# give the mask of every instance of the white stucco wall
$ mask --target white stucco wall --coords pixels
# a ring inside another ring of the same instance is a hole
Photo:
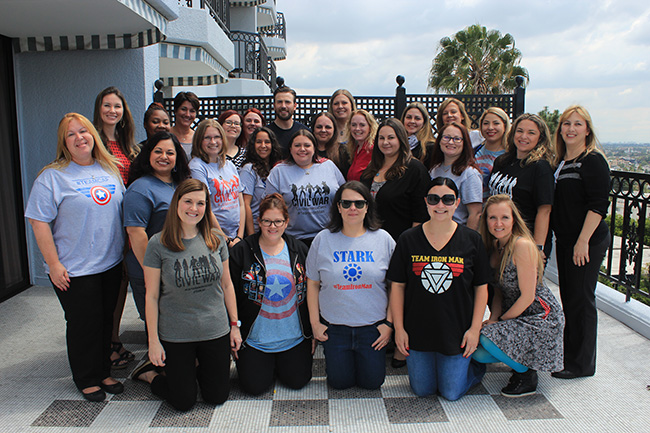
[[[158,49],[156,45],[144,48],[130,50],[74,51],[37,53],[22,53],[14,55],[14,62],[16,85],[16,98],[22,179],[24,201],[26,202],[34,180],[39,170],[54,159],[56,146],[56,136],[58,124],[63,115],[69,112],[78,112],[92,120],[95,96],[104,88],[114,85],[123,92],[131,110],[136,126],[136,139],[140,142],[145,136],[142,124],[144,111],[151,102],[154,90],[153,83],[158,78]],[[31,280],[35,284],[50,285],[42,267],[42,259],[30,228],[27,228],[27,240]]]

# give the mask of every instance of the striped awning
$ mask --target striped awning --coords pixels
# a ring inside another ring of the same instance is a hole
[[[164,76],[160,78],[168,86],[183,86],[202,85],[221,84],[227,82],[228,69],[223,65],[202,47],[168,43],[160,43],[159,57],[190,62],[201,62],[212,70],[214,74],[198,76]],[[190,66],[188,70],[197,69]]]
[[[245,1],[239,0],[230,0],[230,6],[233,7],[245,7],[258,6],[258,5],[266,3],[267,0],[247,0],[249,1],[243,0]]]
[[[139,48],[158,43],[164,40],[168,20],[143,0],[115,0],[128,8],[152,26],[151,27],[135,33],[109,34],[75,35],[21,37],[13,39],[14,52],[64,51],[71,50],[105,50]]]

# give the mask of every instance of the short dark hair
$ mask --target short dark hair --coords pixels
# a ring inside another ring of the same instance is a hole
[[[262,199],[259,205],[259,212],[258,219],[261,220],[265,212],[271,209],[276,209],[280,211],[287,222],[289,218],[288,208],[284,199],[279,193],[274,193],[268,195]]]
[[[177,112],[180,108],[182,104],[186,101],[190,103],[194,109],[198,111],[200,107],[200,102],[196,94],[192,92],[179,92],[174,98],[174,112]]]
[[[153,174],[154,171],[150,163],[150,156],[152,151],[160,141],[171,139],[174,145],[176,153],[176,161],[174,169],[171,174],[173,181],[177,184],[190,177],[190,170],[185,152],[176,136],[170,132],[164,131],[160,131],[149,138],[143,145],[139,154],[130,166],[128,182],[129,185],[140,177]]]
[[[426,193],[428,194],[431,189],[436,186],[446,186],[451,189],[454,193],[457,200],[459,197],[459,192],[458,188],[456,184],[452,179],[445,177],[440,176],[433,179],[429,182],[427,186]]]
[[[293,94],[294,102],[296,102],[297,95],[295,91],[291,88],[287,86],[281,86],[276,89],[273,94],[273,100],[275,101],[276,96],[281,93],[289,93]]]
[[[367,203],[367,211],[363,223],[364,227],[369,230],[374,231],[382,227],[376,211],[376,204],[367,186],[358,181],[348,181],[340,187],[335,194],[334,199],[330,208],[330,221],[326,227],[328,229],[333,233],[341,231],[343,227],[343,220],[338,208],[339,203],[341,199],[343,191],[347,190],[351,190],[360,194]]]

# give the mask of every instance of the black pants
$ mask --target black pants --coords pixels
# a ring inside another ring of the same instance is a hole
[[[116,304],[122,276],[122,262],[103,273],[70,278],[69,290],[62,291],[53,286],[60,303],[65,313],[66,325],[66,337],[68,356],[74,382],[78,389],[82,390],[86,388],[99,385],[102,380],[110,376],[110,362],[111,338],[113,323],[113,314]]]
[[[239,358],[236,363],[240,382],[243,391],[253,395],[258,395],[266,391],[271,386],[275,374],[280,382],[291,389],[301,389],[311,380],[312,370],[311,339],[305,339],[300,344],[286,351],[274,353],[268,353],[246,346],[238,352]]]
[[[165,376],[159,375],[155,377],[151,384],[151,389],[153,393],[169,402],[176,409],[180,411],[186,411],[192,408],[196,402],[197,394],[197,381],[204,401],[211,404],[223,404],[228,397],[230,389],[229,377],[230,373],[230,342],[229,333],[224,336],[213,340],[182,343],[174,343],[161,341],[166,354],[165,367]]]
[[[601,264],[610,242],[609,232],[606,237],[597,240],[589,245],[589,263],[583,266],[576,266],[573,262],[573,250],[574,244],[564,244],[558,241],[556,245],[556,253],[560,293],[566,322],[564,332],[564,365],[565,369],[577,374],[587,376],[595,374],[597,327],[597,313],[595,295],[595,290]]]

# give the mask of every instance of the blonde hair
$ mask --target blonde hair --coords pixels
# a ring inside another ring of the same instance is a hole
[[[513,161],[516,157],[517,149],[513,139],[517,128],[520,123],[525,120],[533,122],[537,127],[540,134],[537,144],[521,162],[521,166],[528,165],[540,160],[546,160],[552,166],[554,162],[555,152],[548,126],[542,118],[536,114],[524,113],[515,120],[508,135],[507,141],[506,152]]]
[[[91,122],[83,115],[76,113],[67,113],[61,120],[58,127],[56,156],[54,161],[44,167],[39,173],[39,175],[45,170],[51,168],[61,170],[67,167],[73,159],[71,154],[66,145],[66,137],[69,124],[72,120],[76,120],[82,124],[88,131],[91,135],[93,139],[92,157],[96,161],[108,172],[122,183],[122,179],[117,166],[118,163],[116,158],[110,154],[104,145],[98,132]]]
[[[357,149],[357,145],[356,141],[352,138],[351,131],[351,124],[352,120],[355,115],[362,115],[366,120],[369,126],[369,132],[368,136],[364,142],[370,144],[374,143],[375,138],[378,131],[378,124],[373,115],[371,115],[368,111],[361,109],[357,109],[359,110],[353,111],[346,125],[347,133],[347,142],[348,152],[350,156],[351,160],[353,160],[356,154]],[[364,143],[360,143],[362,147]]]
[[[501,147],[506,150],[508,136],[510,129],[510,120],[506,112],[502,109],[498,107],[489,107],[484,111],[479,120],[479,131],[483,130],[482,129],[482,124],[485,118],[489,114],[493,114],[497,116],[501,120],[504,125],[504,132],[501,139]]]
[[[427,145],[435,143],[435,138],[431,124],[431,120],[428,112],[425,106],[420,101],[416,101],[408,104],[404,110],[400,120],[404,126],[405,117],[408,111],[412,109],[417,109],[423,117],[424,123],[421,129],[415,134],[417,139],[420,143],[421,151],[420,161],[424,161],[425,157],[426,157]]]
[[[192,145],[191,156],[199,158],[205,162],[210,163],[209,157],[203,148],[202,143],[208,127],[212,127],[218,130],[221,136],[222,144],[218,154],[218,162],[219,167],[224,167],[226,160],[226,145],[225,141],[226,139],[224,130],[221,124],[215,119],[203,119],[197,127],[192,140]]]
[[[499,281],[502,280],[505,268],[512,258],[517,239],[521,238],[525,239],[536,253],[537,260],[536,272],[538,283],[544,272],[544,266],[540,251],[536,247],[532,236],[515,204],[507,194],[498,194],[488,198],[482,212],[479,227],[479,231],[489,255],[496,250],[495,243],[496,238],[489,232],[488,225],[488,211],[491,206],[503,203],[507,203],[511,210],[513,223],[511,235],[503,247],[503,254],[499,266]]]
[[[594,151],[600,153],[604,156],[599,140],[597,138],[594,130],[592,118],[586,108],[580,105],[572,105],[565,109],[559,119],[557,128],[555,134],[555,148],[556,152],[555,159],[555,166],[559,165],[566,155],[566,145],[561,134],[562,125],[564,121],[574,113],[577,114],[585,120],[589,133],[586,137],[585,143],[586,145],[586,149],[584,153],[586,155]]]

